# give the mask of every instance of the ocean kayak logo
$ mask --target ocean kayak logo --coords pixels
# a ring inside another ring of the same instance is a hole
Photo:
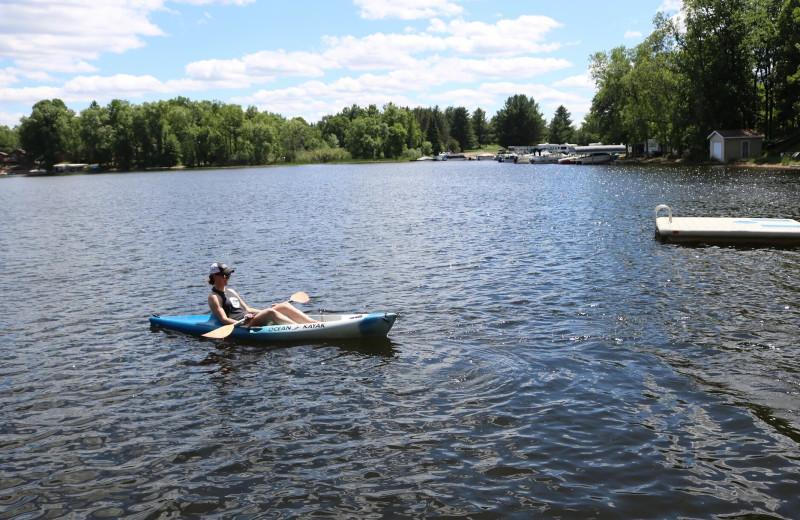
[[[239,299],[235,297],[231,297],[229,300],[231,304],[231,306],[235,309],[240,309],[241,307],[241,305]]]

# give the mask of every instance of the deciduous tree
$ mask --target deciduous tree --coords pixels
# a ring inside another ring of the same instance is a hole
[[[75,115],[74,111],[68,109],[62,100],[58,99],[40,101],[33,106],[31,116],[22,118],[19,131],[21,145],[39,161],[49,168],[61,161],[75,156],[77,150],[73,147],[74,143],[73,119]]]

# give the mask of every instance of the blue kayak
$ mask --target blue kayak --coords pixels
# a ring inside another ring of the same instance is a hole
[[[379,337],[386,336],[397,318],[396,313],[370,313],[368,314],[342,314],[308,315],[320,323],[285,325],[275,325],[251,328],[244,326],[235,327],[230,337],[265,342],[304,340],[345,339]],[[199,336],[223,326],[215,317],[208,315],[166,316],[155,316],[150,318],[151,325],[155,327]]]

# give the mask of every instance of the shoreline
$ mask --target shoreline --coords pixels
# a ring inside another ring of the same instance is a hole
[[[762,163],[735,161],[725,163],[706,161],[695,161],[680,159],[666,159],[658,157],[649,159],[639,158],[622,158],[615,161],[611,164],[639,165],[650,166],[650,165],[663,166],[705,166],[711,168],[758,168],[765,169],[800,170],[800,162],[794,162],[786,164],[780,163]],[[485,152],[466,152],[461,155],[466,156],[468,160],[476,160],[477,155]]]
[[[661,165],[672,166],[705,166],[711,168],[758,168],[763,169],[800,170],[800,163],[796,162],[786,164],[780,163],[763,163],[736,161],[725,163],[705,161],[700,162],[694,161],[688,161],[681,159],[665,159],[661,158],[643,159],[637,159],[623,159],[623,164]]]
[[[391,162],[404,162],[399,161],[375,160],[377,161],[354,161],[315,163],[289,163],[239,166],[211,166],[189,167],[179,165],[172,167],[151,167],[141,170],[128,170],[124,171],[115,169],[92,171],[80,171],[64,173],[48,173],[40,172],[30,173],[27,171],[18,173],[6,169],[0,177],[21,177],[79,175],[86,175],[106,173],[144,173],[170,171],[184,171],[218,169],[258,168],[284,166],[298,166],[312,164],[322,165],[327,164],[364,164],[373,163],[377,164]],[[763,163],[736,161],[724,163],[705,161],[700,162],[681,159],[652,158],[648,159],[638,158],[620,158],[611,164],[650,166],[696,166],[712,168],[721,168],[744,169],[750,168],[759,169],[774,169],[800,172],[800,162],[794,162],[786,164],[780,163]],[[477,160],[477,156],[483,152],[479,151],[462,153],[465,159],[470,161]]]

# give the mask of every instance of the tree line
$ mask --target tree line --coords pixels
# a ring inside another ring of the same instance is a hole
[[[15,129],[0,126],[0,150],[21,147],[35,158],[37,163],[48,168],[61,162],[97,164],[102,168],[126,170],[183,165],[189,167],[235,165],[259,165],[282,162],[325,162],[358,159],[366,160],[412,158],[449,151],[455,153],[498,142],[505,146],[537,143],[548,136],[548,128],[537,104],[533,99],[521,94],[510,97],[503,108],[490,121],[480,107],[471,113],[465,107],[402,108],[390,103],[379,109],[374,105],[365,108],[354,105],[311,125],[300,117],[288,119],[276,114],[261,112],[255,108],[209,101],[193,101],[183,97],[137,105],[115,99],[105,106],[94,103],[77,114],[58,99],[40,101],[34,105],[30,116],[24,117]],[[553,118],[551,127],[558,130],[552,137],[560,143],[575,131],[568,111],[561,106]]]
[[[632,48],[621,47],[592,55],[589,68],[598,89],[582,129],[606,142],[635,143],[652,139],[677,155],[707,155],[707,136],[716,129],[743,129],[756,130],[764,134],[768,145],[797,134],[800,123],[800,0],[683,0],[683,20],[657,15],[654,21],[654,30],[644,42]]]

